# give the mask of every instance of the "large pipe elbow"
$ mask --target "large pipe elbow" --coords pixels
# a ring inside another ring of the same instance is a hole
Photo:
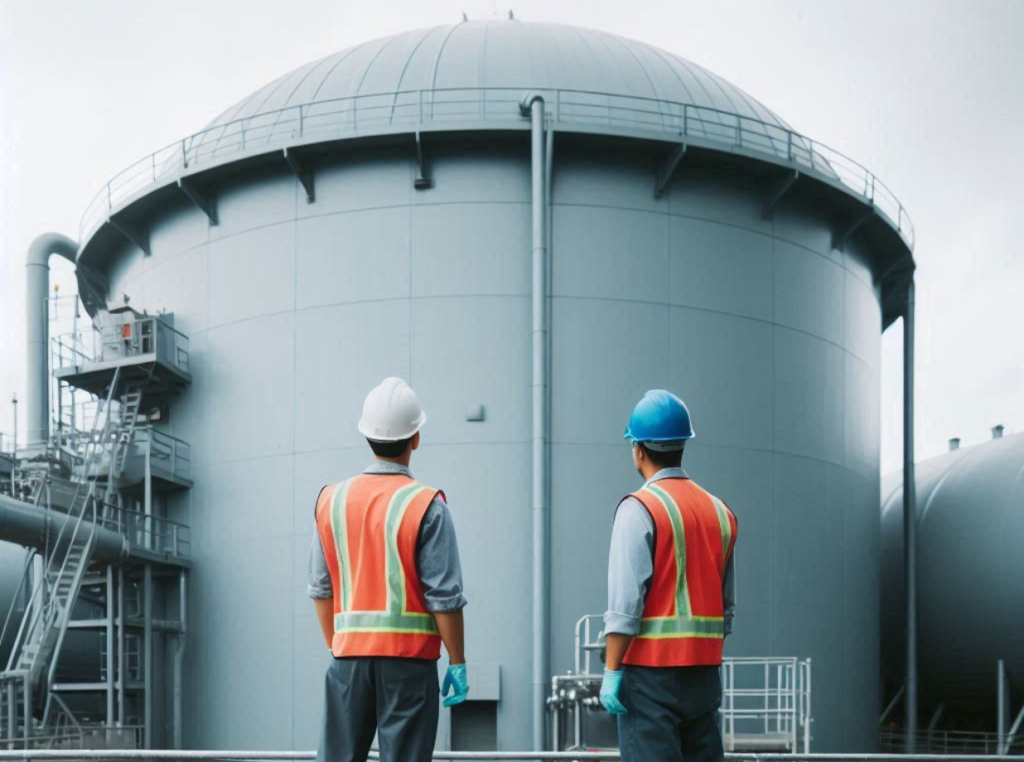
[[[75,264],[79,244],[63,234],[50,232],[42,234],[35,238],[29,246],[26,267],[39,266],[48,267],[49,258],[52,254],[60,256]]]
[[[525,116],[530,116],[532,111],[533,104],[538,100],[542,106],[545,102],[544,95],[536,91],[527,91],[521,100],[519,105],[521,113]]]
[[[46,444],[49,434],[49,401],[47,347],[47,318],[46,303],[49,296],[49,259],[51,255],[58,255],[75,264],[79,244],[60,233],[46,233],[37,237],[29,246],[26,263],[26,385],[27,439],[30,448]]]

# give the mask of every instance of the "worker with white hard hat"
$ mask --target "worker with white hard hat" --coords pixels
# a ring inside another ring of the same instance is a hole
[[[319,762],[362,762],[367,759],[376,732],[383,762],[427,762],[433,752],[439,712],[437,663],[443,642],[450,660],[441,693],[446,707],[465,701],[468,689],[464,651],[463,608],[466,604],[454,526],[442,492],[414,481],[409,469],[412,454],[419,446],[426,417],[413,390],[401,379],[389,377],[367,395],[358,428],[368,442],[376,461],[359,475],[322,489],[316,503],[316,528],[310,556],[309,595],[314,599],[324,638],[335,659],[326,674],[324,714],[318,753]]]
[[[616,715],[622,762],[721,762],[725,756],[716,714],[721,702],[720,668],[725,636],[730,634],[734,609],[734,547],[738,531],[735,516],[725,504],[692,481],[681,467],[685,443],[694,437],[688,409],[680,398],[664,390],[648,391],[634,409],[624,436],[631,442],[634,466],[645,480],[644,487],[619,502],[613,524],[609,564],[609,605],[605,615],[606,663],[599,699],[607,711]]]

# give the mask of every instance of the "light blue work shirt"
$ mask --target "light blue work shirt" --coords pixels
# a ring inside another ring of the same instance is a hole
[[[422,585],[427,609],[432,612],[450,612],[463,608],[467,603],[463,590],[463,581],[454,525],[448,508],[442,497],[438,494],[429,506],[421,523],[417,546],[417,569]],[[325,599],[333,597],[333,588],[320,537],[314,520],[314,533],[309,558],[308,581],[308,596],[314,599]],[[409,467],[396,463],[377,461],[362,473],[372,475],[385,475],[400,474],[412,478]]]
[[[655,524],[649,513],[635,497],[628,497],[618,506],[613,523],[608,572],[608,609],[604,616],[605,632],[635,636],[640,630],[640,623],[649,584],[653,574]],[[735,606],[734,550],[727,562],[723,579],[724,629],[726,635],[731,634]],[[644,486],[663,479],[674,478],[689,478],[682,468],[665,468],[656,473]]]

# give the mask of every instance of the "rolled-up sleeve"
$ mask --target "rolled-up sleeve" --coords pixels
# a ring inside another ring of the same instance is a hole
[[[313,599],[327,599],[333,597],[333,588],[316,521],[314,508],[313,535],[309,555],[307,577],[307,595]]]
[[[442,613],[459,610],[467,605],[464,589],[462,571],[454,525],[448,507],[439,494],[430,505],[421,524],[417,552],[417,564],[427,609],[432,612]]]
[[[608,573],[608,609],[604,616],[605,632],[632,635],[638,634],[647,591],[653,572],[653,557],[654,525],[643,506],[634,498],[627,498],[616,511],[612,532]]]
[[[723,579],[723,588],[722,592],[723,602],[723,619],[724,633],[726,636],[731,635],[735,609],[736,596],[735,589],[735,568],[736,548],[735,543],[726,564]]]

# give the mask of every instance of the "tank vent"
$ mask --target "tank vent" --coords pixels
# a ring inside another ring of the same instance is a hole
[[[949,451],[952,452],[960,449],[961,440],[959,437],[949,438]]]
[[[1004,426],[1000,424],[995,426],[991,428],[992,435],[992,439],[999,439],[1003,437],[1004,430]]]

